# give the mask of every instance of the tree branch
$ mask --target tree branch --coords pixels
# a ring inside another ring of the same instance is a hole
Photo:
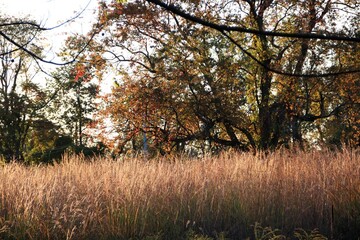
[[[263,31],[253,29],[235,26],[230,26],[217,24],[203,19],[190,14],[183,11],[178,7],[172,4],[167,4],[159,0],[145,0],[148,2],[152,3],[161,7],[167,10],[188,20],[217,30],[221,32],[226,31],[232,32],[233,31],[265,36],[272,36],[293,38],[304,39],[317,39],[339,41],[360,42],[360,38],[349,37],[336,35],[326,35],[310,33],[289,33],[285,32]]]
[[[344,71],[337,72],[323,73],[310,74],[292,73],[286,72],[276,69],[272,68],[268,66],[258,59],[255,56],[245,49],[234,39],[224,31],[220,32],[226,37],[242,51],[252,59],[258,64],[268,71],[281,75],[283,75],[293,77],[315,78],[324,77],[335,76],[345,74],[359,73],[360,69],[355,69]]]
[[[4,37],[3,38],[11,43],[35,59],[45,63],[61,66],[70,64],[75,62],[79,55],[84,52],[86,48],[87,48],[94,37],[97,33],[98,32],[94,32],[86,43],[84,47],[70,60],[66,62],[61,63],[48,60],[46,60],[35,53],[31,51],[24,46],[18,43],[5,34],[3,31],[0,31],[0,36]]]

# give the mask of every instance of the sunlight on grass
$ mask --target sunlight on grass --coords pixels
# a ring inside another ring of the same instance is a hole
[[[0,239],[186,239],[209,239],[243,239],[247,237],[256,239],[255,223],[274,229],[279,229],[279,235],[290,236],[310,236],[314,229],[328,238],[351,238],[360,234],[360,156],[349,150],[342,153],[318,152],[295,154],[285,151],[271,154],[264,157],[229,152],[217,157],[207,157],[195,160],[165,158],[148,161],[141,159],[120,159],[116,161],[101,159],[86,161],[78,157],[65,157],[62,163],[52,166],[24,166],[16,164],[4,165],[0,169]]]

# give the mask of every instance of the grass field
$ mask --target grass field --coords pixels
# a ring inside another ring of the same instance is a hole
[[[146,161],[142,159],[120,159],[116,161],[101,159],[86,161],[76,157],[65,157],[62,163],[51,166],[27,166],[11,164],[0,167],[0,239],[248,239],[271,239],[276,236],[280,239],[290,238],[307,239],[315,239],[320,236],[315,230],[330,239],[358,239],[360,235],[360,154],[349,150],[339,153],[324,152],[292,153],[284,151],[265,156],[227,152],[217,157],[210,157],[194,160],[167,158]]]

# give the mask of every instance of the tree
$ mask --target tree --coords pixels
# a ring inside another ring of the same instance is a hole
[[[57,26],[47,27],[43,26],[35,21],[31,21],[25,18],[21,19],[8,17],[2,17],[2,21],[0,24],[0,35],[3,40],[13,47],[7,51],[9,52],[4,52],[0,53],[1,56],[18,50],[30,57],[38,63],[36,64],[44,63],[59,66],[63,66],[74,63],[76,62],[78,57],[86,50],[88,46],[91,42],[94,37],[98,32],[95,31],[90,34],[92,35],[87,36],[86,42],[82,45],[78,52],[74,53],[74,55],[63,58],[63,61],[61,62],[50,60],[45,56],[40,54],[36,49],[34,49],[31,43],[31,39],[27,39],[30,41],[23,41],[19,39],[15,36],[9,33],[15,28],[23,28],[32,29],[33,37],[38,34],[53,30],[61,27],[73,21],[81,16],[86,9],[86,8],[80,11],[73,17],[69,19],[65,20]],[[0,11],[0,16],[4,15]]]
[[[80,146],[84,146],[84,129],[85,125],[91,122],[90,115],[95,109],[94,99],[98,91],[98,86],[90,82],[89,74],[85,74],[85,70],[83,64],[79,64],[76,66],[69,66],[64,68],[57,73],[60,76],[58,85],[61,84],[61,89],[58,93],[57,97],[53,100],[52,107],[57,110],[53,112],[55,116],[53,116],[58,122],[62,128],[63,133],[69,134],[73,138],[76,145]]]
[[[94,101],[98,93],[98,85],[91,82],[91,75],[88,71],[88,68],[84,65],[79,63],[75,65],[69,65],[58,69],[54,74],[56,80],[53,84],[53,88],[58,90],[56,94],[49,105],[49,109],[46,114],[51,118],[54,123],[60,126],[60,133],[65,136],[71,136],[76,146],[82,147],[86,146],[86,142],[84,130],[88,124],[92,123],[91,115],[96,108],[95,102]]]
[[[8,161],[12,159],[20,161],[24,161],[27,152],[32,151],[28,148],[29,132],[36,131],[37,127],[35,123],[43,120],[42,110],[46,95],[45,91],[37,84],[32,81],[33,76],[36,75],[37,69],[32,66],[32,63],[27,55],[10,43],[4,37],[0,37],[0,50],[1,56],[0,60],[1,64],[0,71],[1,75],[0,82],[0,154]],[[40,55],[41,53],[41,48],[35,45],[35,41],[38,36],[38,32],[30,25],[12,25],[7,27],[3,32],[8,36],[25,46],[32,44],[30,49]],[[26,21],[28,20],[1,18],[0,25],[9,21]]]
[[[65,53],[61,62],[49,61],[42,53],[42,48],[37,45],[40,34],[61,26],[78,17],[81,13],[57,26],[50,28],[46,28],[35,22],[27,19],[20,19],[9,17],[1,17],[0,26],[0,41],[1,45],[0,54],[2,62],[2,68],[0,102],[0,126],[1,130],[0,137],[0,154],[8,160],[13,159],[21,161],[40,161],[53,155],[47,153],[61,142],[59,139],[66,138],[60,128],[57,123],[49,120],[49,107],[54,104],[53,100],[58,100],[62,97],[68,97],[61,100],[68,106],[73,105],[68,115],[62,118],[70,127],[74,122],[76,129],[74,135],[75,145],[84,148],[84,126],[90,121],[88,113],[94,110],[94,103],[88,99],[95,97],[98,90],[96,85],[88,83],[89,74],[84,72],[86,66],[81,63],[80,56],[89,45],[96,32],[82,39],[76,47],[79,50]],[[41,84],[37,84],[41,81],[35,73],[41,72],[49,75],[42,67],[41,63],[68,67],[73,81],[62,82],[55,76],[51,76],[51,79],[43,79]],[[64,84],[61,92],[59,84]],[[38,83],[32,80],[36,78]]]
[[[333,91],[334,99],[343,106],[337,110],[333,116],[324,122],[317,123],[317,128],[321,139],[323,143],[332,145],[333,147],[340,148],[345,144],[350,147],[360,147],[360,101],[359,97],[360,85],[360,74],[352,74],[332,79],[334,93]],[[337,64],[344,66],[355,63],[359,63],[360,53],[359,44],[342,43],[336,51],[336,55],[335,57]]]
[[[347,41],[357,48],[359,40],[354,34],[356,23],[356,2],[308,1],[300,2],[276,1],[236,1],[229,3],[225,1],[182,1],[175,4],[149,0],[150,1],[135,1],[124,4],[117,2],[107,5],[103,2],[100,17],[104,31],[110,31],[103,40],[105,49],[119,62],[131,63],[119,70],[121,86],[114,89],[114,104],[109,108],[113,110],[113,118],[121,127],[120,132],[134,132],[126,134],[125,142],[136,136],[135,132],[145,132],[162,143],[171,142],[171,146],[183,145],[195,140],[214,142],[219,145],[236,147],[242,149],[257,149],[266,150],[293,143],[304,147],[307,138],[313,130],[315,125],[323,119],[329,119],[352,105],[350,99],[337,95],[340,85],[334,83],[345,76],[349,79],[356,78],[359,72],[359,61],[337,64],[335,51],[341,52],[342,57],[348,58],[341,47],[344,43],[336,40]],[[343,12],[351,12],[346,16],[353,21],[351,26],[339,32],[336,23]],[[325,41],[321,39],[338,41]]]
[[[236,49],[230,50],[229,43],[218,37],[212,32],[204,31],[192,35],[190,30],[183,29],[179,34],[168,35],[168,42],[156,53],[150,57],[157,63],[153,74],[144,74],[142,64],[130,74],[124,74],[120,84],[114,87],[112,100],[105,113],[111,113],[119,132],[127,133],[123,136],[123,144],[139,134],[146,133],[151,145],[162,153],[169,152],[174,149],[181,150],[191,142],[193,146],[205,141],[214,149],[223,146],[230,146],[245,150],[254,147],[255,143],[250,133],[251,122],[246,113],[249,109],[245,107],[238,107],[246,103],[246,83],[241,80],[241,72],[237,67],[237,60],[233,57],[236,53]],[[184,36],[188,36],[181,44],[181,48],[173,47],[171,43]]]
[[[71,137],[76,151],[83,151],[88,145],[92,134],[86,133],[94,121],[92,116],[96,113],[97,107],[96,98],[98,97],[99,89],[99,83],[102,79],[102,75],[98,69],[102,69],[102,60],[98,53],[89,53],[85,50],[78,58],[76,63],[60,67],[51,75],[55,80],[52,85],[52,89],[56,89],[56,93],[49,106],[48,116],[52,119],[54,123],[60,126],[60,131],[62,135]],[[67,39],[66,43],[67,47],[61,52],[64,57],[78,52],[78,48],[82,48],[83,42],[87,40],[79,36],[72,36]],[[93,44],[89,44],[89,48],[95,51],[97,46]]]

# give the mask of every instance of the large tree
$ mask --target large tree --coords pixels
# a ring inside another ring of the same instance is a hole
[[[187,145],[195,141],[203,141],[220,146],[230,146],[242,149],[260,149],[265,150],[295,143],[303,147],[316,126],[346,110],[355,106],[353,99],[337,93],[347,86],[347,80],[357,82],[360,67],[358,59],[349,60],[359,49],[355,27],[359,20],[356,14],[356,1],[339,2],[314,0],[301,2],[277,1],[189,1],[179,2],[143,1],[138,0],[122,4],[117,1],[108,5],[103,2],[100,17],[104,34],[102,41],[105,51],[117,61],[127,64],[118,67],[119,77],[119,86],[114,88],[113,104],[109,107],[123,143],[145,132],[157,147],[168,143],[167,149]],[[347,27],[339,22],[345,12],[348,22]]]

